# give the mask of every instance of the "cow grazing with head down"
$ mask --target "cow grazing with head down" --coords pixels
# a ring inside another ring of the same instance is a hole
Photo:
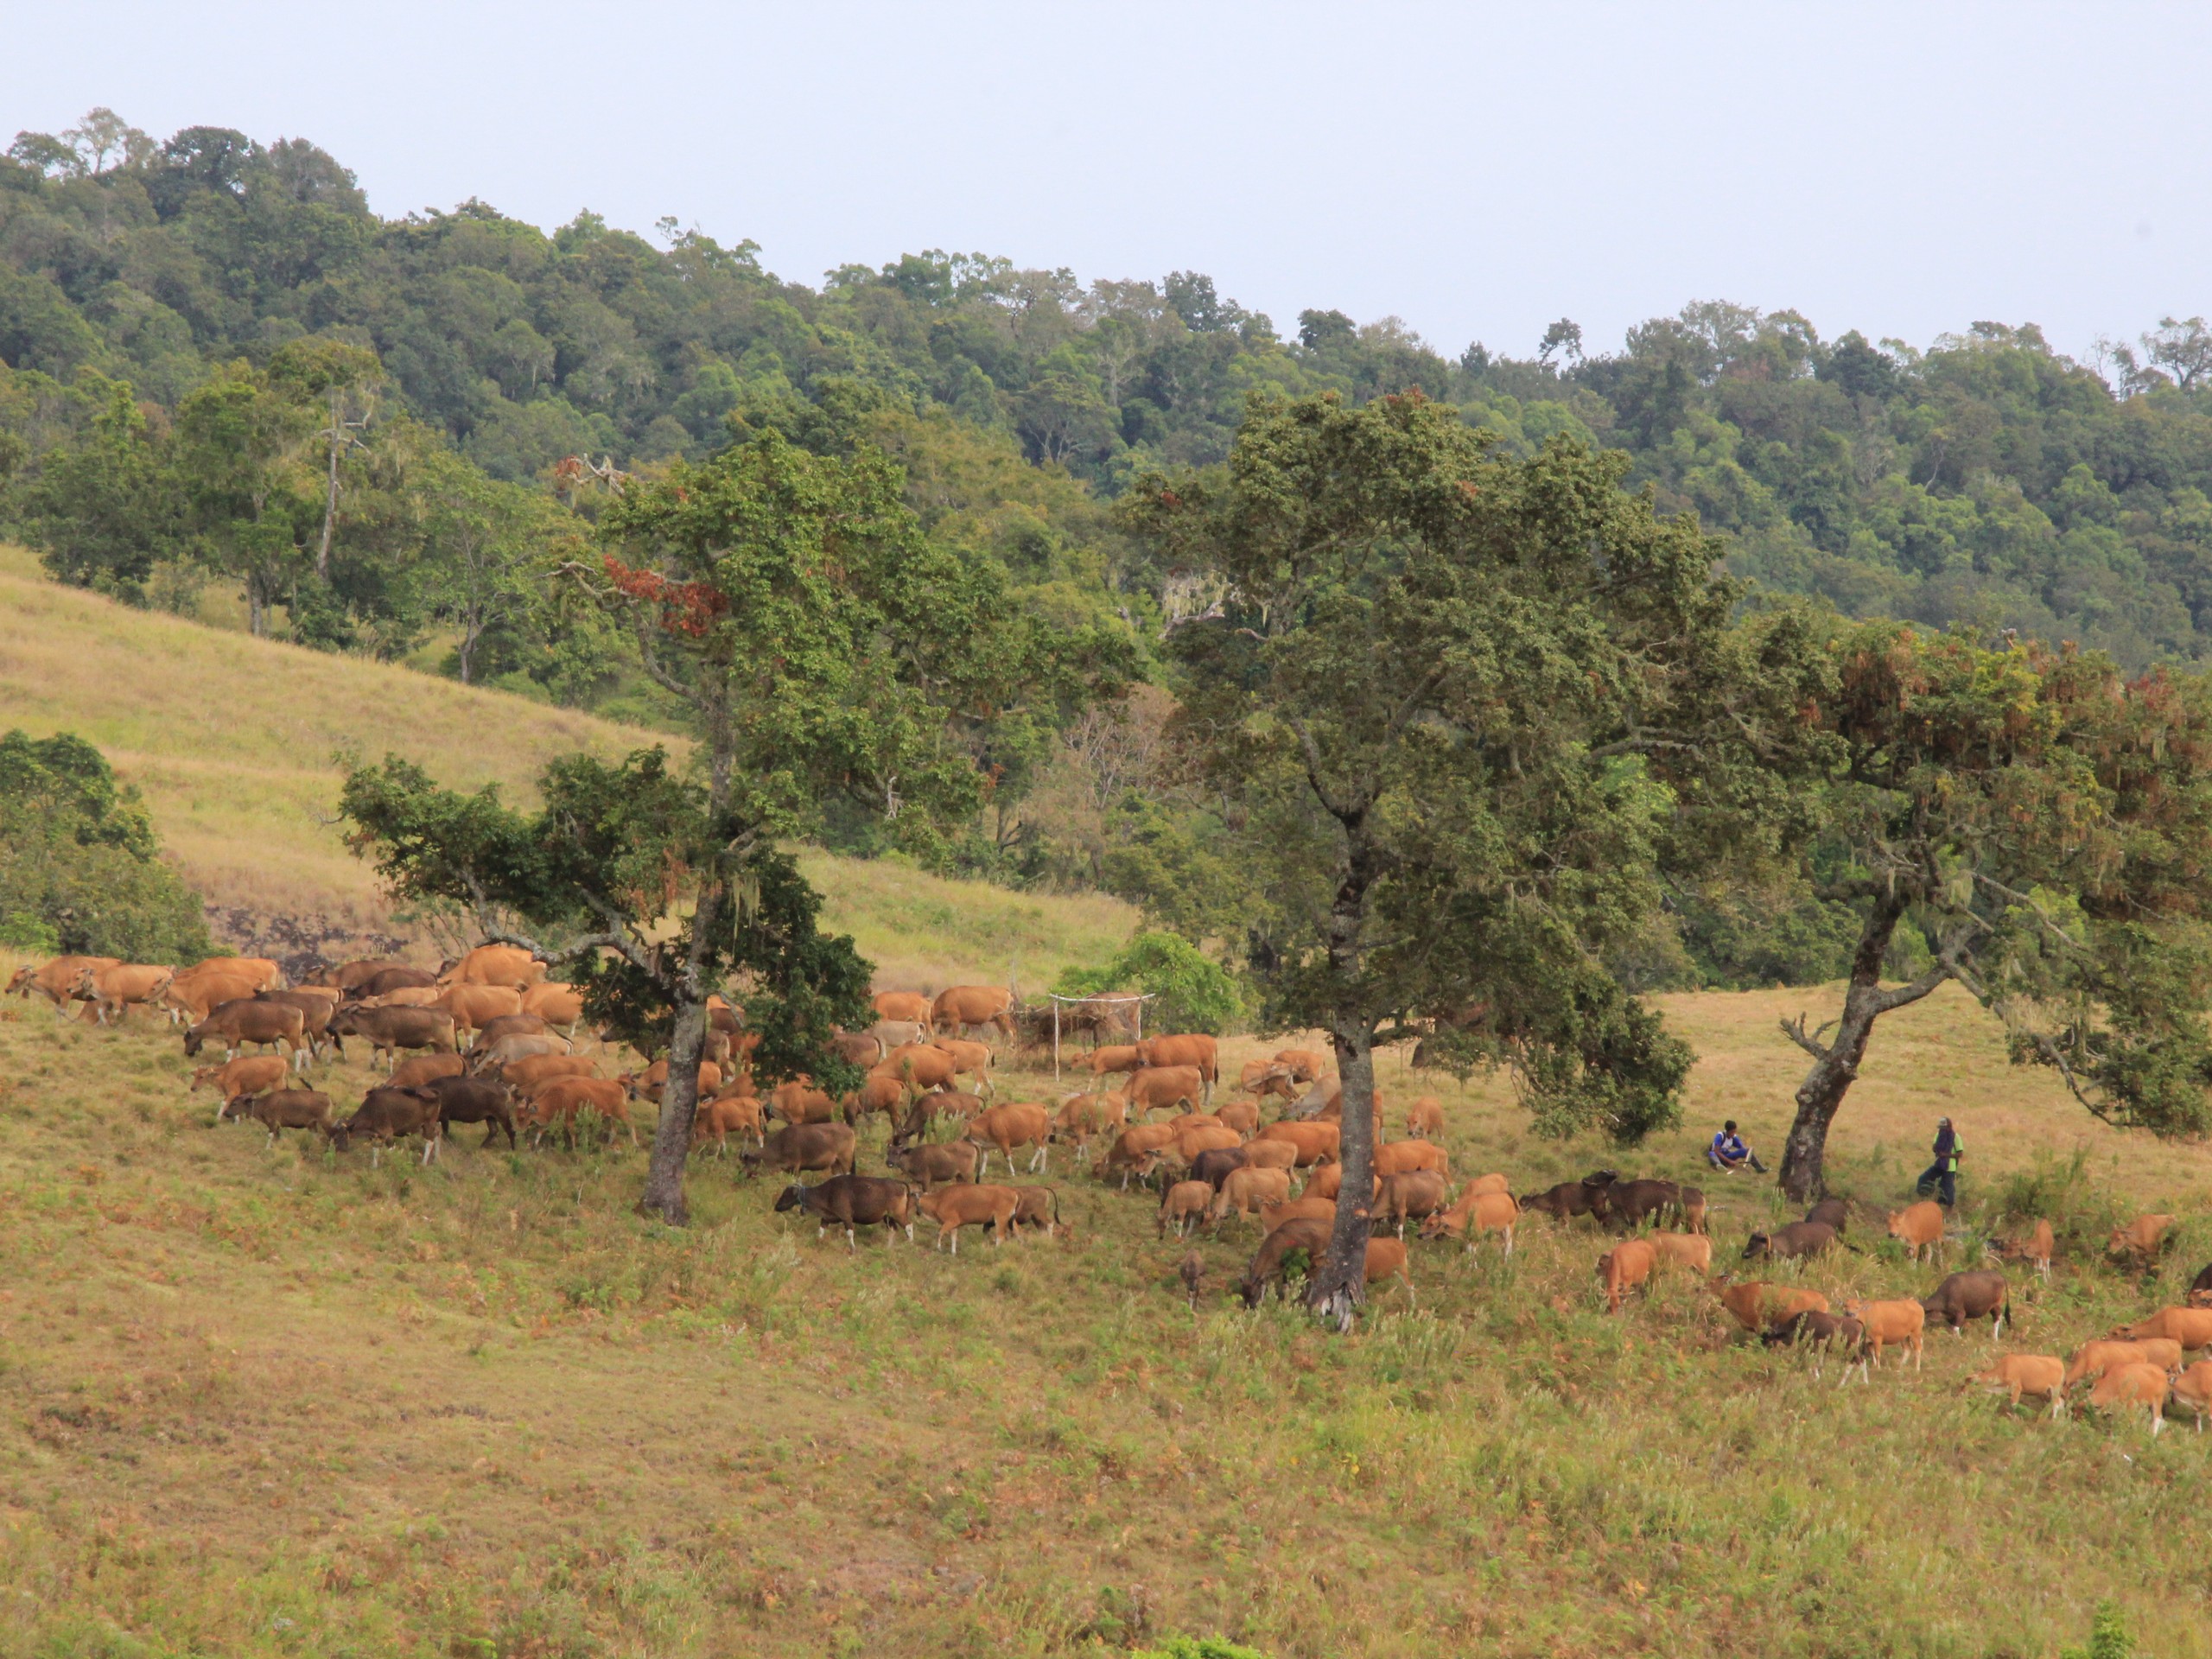
[[[186,1057],[195,1057],[210,1039],[225,1043],[226,1058],[236,1058],[238,1050],[247,1044],[289,1048],[293,1070],[304,1069],[308,1053],[302,1014],[299,1007],[251,999],[228,1001],[210,1011],[206,1018],[186,1032],[183,1040]]]
[[[2130,1259],[2146,1266],[2157,1255],[2176,1218],[2172,1214],[2142,1214],[2123,1227],[2113,1230],[2107,1245],[2107,1253],[2117,1258]]]
[[[979,1149],[976,1143],[963,1138],[944,1143],[924,1143],[890,1150],[886,1160],[926,1192],[938,1185],[958,1182],[972,1183],[976,1179]]]
[[[2098,1379],[2087,1402],[2092,1408],[2118,1413],[2133,1406],[2147,1408],[2153,1438],[2164,1430],[2164,1409],[2171,1382],[2166,1368],[2153,1363],[2137,1362],[2114,1367]]]
[[[2170,1339],[2177,1343],[2183,1353],[2212,1346],[2212,1309],[2170,1305],[2141,1321],[2117,1328],[2109,1334],[2114,1340]]]
[[[1837,1239],[1834,1229],[1824,1223],[1798,1222],[1767,1232],[1755,1231],[1749,1235],[1742,1259],[1802,1260],[1820,1255],[1836,1246]]]
[[[901,1180],[847,1173],[837,1175],[812,1186],[796,1182],[783,1189],[773,1207],[779,1213],[797,1209],[818,1219],[817,1240],[831,1224],[842,1227],[850,1249],[856,1250],[856,1227],[882,1224],[892,1236],[903,1228],[912,1242],[915,1200],[914,1191]]]
[[[308,1089],[284,1088],[255,1095],[238,1095],[227,1100],[219,1115],[225,1120],[250,1117],[262,1123],[268,1132],[268,1147],[275,1147],[280,1128],[315,1130],[328,1138],[332,1131],[332,1103],[327,1095]]]
[[[1963,1386],[2007,1395],[2009,1407],[2016,1408],[2024,1395],[2047,1399],[2052,1418],[2063,1417],[2066,1410],[2065,1363],[2061,1358],[2049,1356],[2014,1354],[1999,1357],[1988,1370],[1969,1377]]]
[[[1267,1234],[1240,1281],[1240,1292],[1248,1307],[1257,1307],[1272,1287],[1285,1282],[1291,1256],[1303,1251],[1310,1271],[1326,1255],[1333,1223],[1325,1217],[1286,1220]],[[1414,1290],[1405,1245],[1396,1238],[1371,1238],[1367,1243],[1363,1279],[1366,1285],[1393,1277],[1403,1278],[1410,1298]]]
[[[381,1147],[407,1135],[420,1135],[424,1143],[423,1163],[427,1166],[435,1157],[442,1130],[439,1098],[428,1089],[396,1089],[387,1085],[369,1090],[359,1109],[331,1132],[332,1145],[341,1153],[348,1151],[355,1136],[366,1137],[373,1142],[372,1164],[380,1159]]]
[[[2003,1273],[1992,1270],[1980,1270],[1951,1274],[1922,1305],[1930,1319],[1941,1319],[1955,1335],[1962,1335],[1965,1324],[1984,1318],[1991,1319],[1993,1341],[1999,1338],[2007,1309],[2008,1287]]]

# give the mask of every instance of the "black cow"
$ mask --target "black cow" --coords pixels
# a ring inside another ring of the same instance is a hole
[[[425,1142],[423,1162],[426,1165],[436,1155],[441,1138],[442,1121],[439,1096],[429,1088],[397,1088],[384,1086],[369,1090],[359,1109],[332,1132],[332,1143],[337,1151],[347,1151],[355,1135],[366,1136],[375,1143],[372,1164],[380,1158],[381,1146],[408,1134],[421,1134]]]
[[[495,1079],[449,1076],[434,1079],[422,1085],[438,1098],[442,1124],[449,1128],[453,1124],[480,1122],[486,1126],[482,1145],[487,1147],[503,1129],[514,1150],[518,1143],[507,1085]]]

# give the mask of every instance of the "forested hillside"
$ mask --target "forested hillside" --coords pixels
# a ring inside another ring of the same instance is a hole
[[[1607,353],[1563,319],[1523,358],[1480,345],[1440,353],[1399,322],[1311,309],[1280,327],[1193,273],[1110,281],[931,250],[798,283],[671,219],[649,240],[584,213],[550,234],[472,200],[449,213],[378,218],[346,168],[308,142],[193,127],[160,142],[102,111],[62,135],[19,134],[0,165],[0,528],[36,546],[51,574],[123,598],[671,728],[683,722],[589,606],[572,603],[548,570],[591,554],[592,526],[624,485],[770,427],[820,454],[879,447],[905,467],[906,497],[930,537],[989,567],[1007,607],[1157,681],[1162,625],[1220,598],[1128,532],[1116,500],[1143,473],[1222,461],[1251,397],[1333,391],[1351,401],[1418,388],[1523,454],[1558,435],[1627,454],[1626,482],[1719,531],[1738,571],[1846,610],[2083,641],[2130,667],[2212,655],[2212,333],[2171,320],[2088,365],[2056,353],[2031,325],[1979,322],[1923,348],[1821,331],[1796,313],[1701,302],[1640,326]],[[1166,694],[1146,689],[1114,710],[1007,702],[961,730],[991,781],[986,807],[950,862],[1002,881],[1106,887],[1195,934],[1220,918],[1237,886],[1214,851],[1220,805],[1159,767]],[[1840,947],[1818,927],[1756,977],[1796,973]],[[824,836],[865,851],[873,831],[830,808]]]

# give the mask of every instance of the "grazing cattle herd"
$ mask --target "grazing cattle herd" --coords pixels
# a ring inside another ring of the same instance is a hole
[[[955,985],[938,994],[879,992],[872,1027],[834,1034],[835,1052],[863,1076],[836,1096],[804,1075],[757,1087],[742,1008],[715,998],[692,1142],[724,1158],[735,1136],[741,1172],[784,1174],[773,1210],[808,1216],[856,1250],[862,1229],[914,1238],[918,1220],[938,1224],[932,1246],[958,1255],[963,1230],[986,1228],[995,1245],[1032,1233],[1073,1238],[1053,1186],[1016,1178],[1046,1173],[1055,1146],[1111,1191],[1158,1184],[1157,1236],[1252,1229],[1257,1246],[1236,1289],[1254,1307],[1326,1251],[1341,1189],[1341,1090],[1321,1053],[1294,1048],[1244,1064],[1224,1101],[1217,1039],[1185,1033],[1096,1046],[1075,1063],[1095,1081],[1056,1105],[999,1098],[993,1038],[1009,1044],[1038,1025],[1007,988]],[[483,1142],[576,1145],[581,1124],[639,1143],[631,1105],[658,1103],[666,1061],[604,1076],[579,995],[518,947],[485,944],[434,971],[385,959],[349,962],[289,987],[274,961],[217,957],[186,969],[69,956],[16,971],[7,990],[104,1027],[140,1016],[168,1020],[188,1058],[223,1051],[190,1075],[217,1098],[219,1119],[320,1135],[334,1153],[418,1140],[427,1166],[456,1125],[483,1125]],[[1366,1281],[1416,1294],[1407,1236],[1509,1259],[1529,1214],[1562,1230],[1586,1224],[1618,1236],[1596,1260],[1597,1292],[1615,1316],[1669,1274],[1688,1274],[1746,1333],[1866,1382],[1891,1350],[1917,1370],[1931,1324],[1960,1336],[1986,1319],[1994,1343],[2014,1319],[2014,1290],[2002,1269],[1974,1265],[1947,1274],[1926,1297],[1831,1301],[1817,1289],[1716,1272],[1707,1197],[1696,1187],[1603,1171],[1516,1197],[1503,1173],[1455,1180],[1443,1145],[1443,1103],[1423,1095],[1403,1110],[1404,1136],[1389,1140],[1378,1089]],[[2006,1352],[1967,1383],[2065,1416],[2078,1392],[2093,1410],[2145,1412],[2155,1435],[2170,1406],[2192,1414],[2200,1433],[2212,1411],[2212,1265],[2178,1304],[2076,1345],[2070,1356]],[[1800,1279],[1839,1252],[1857,1253],[1850,1203],[1827,1198],[1796,1222],[1749,1231],[1736,1261]],[[302,1079],[353,1037],[387,1073],[348,1113]],[[1887,1216],[1883,1236],[1914,1265],[1937,1264],[1954,1239],[1943,1206],[1921,1200]],[[2112,1230],[2106,1252],[2114,1265],[2146,1269],[2170,1243],[2177,1217],[2152,1212]],[[2047,1281],[2057,1245],[2050,1218],[2037,1217],[1999,1255]],[[886,1176],[859,1172],[862,1131],[880,1116]],[[1194,1307],[1205,1274],[1194,1253],[1179,1272]],[[1090,1037],[1128,1035],[1100,1022]]]

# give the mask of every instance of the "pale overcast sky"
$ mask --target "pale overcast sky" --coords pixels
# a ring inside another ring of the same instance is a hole
[[[1400,316],[1449,353],[1474,339],[1524,355],[1554,317],[1577,319],[1595,351],[1635,321],[1703,297],[1803,310],[1828,338],[1853,327],[1919,343],[1979,319],[2037,322],[2063,351],[2212,308],[2212,119],[2199,85],[2212,40],[2212,10],[2200,4],[1152,4],[529,3],[10,4],[0,65],[0,131],[58,129],[100,104],[162,137],[188,124],[312,138],[354,170],[380,213],[448,207],[472,195],[549,227],[588,207],[640,232],[671,213],[723,241],[755,238],[772,270],[812,284],[830,266],[939,246],[1115,278],[1198,269],[1288,331],[1303,306]]]

